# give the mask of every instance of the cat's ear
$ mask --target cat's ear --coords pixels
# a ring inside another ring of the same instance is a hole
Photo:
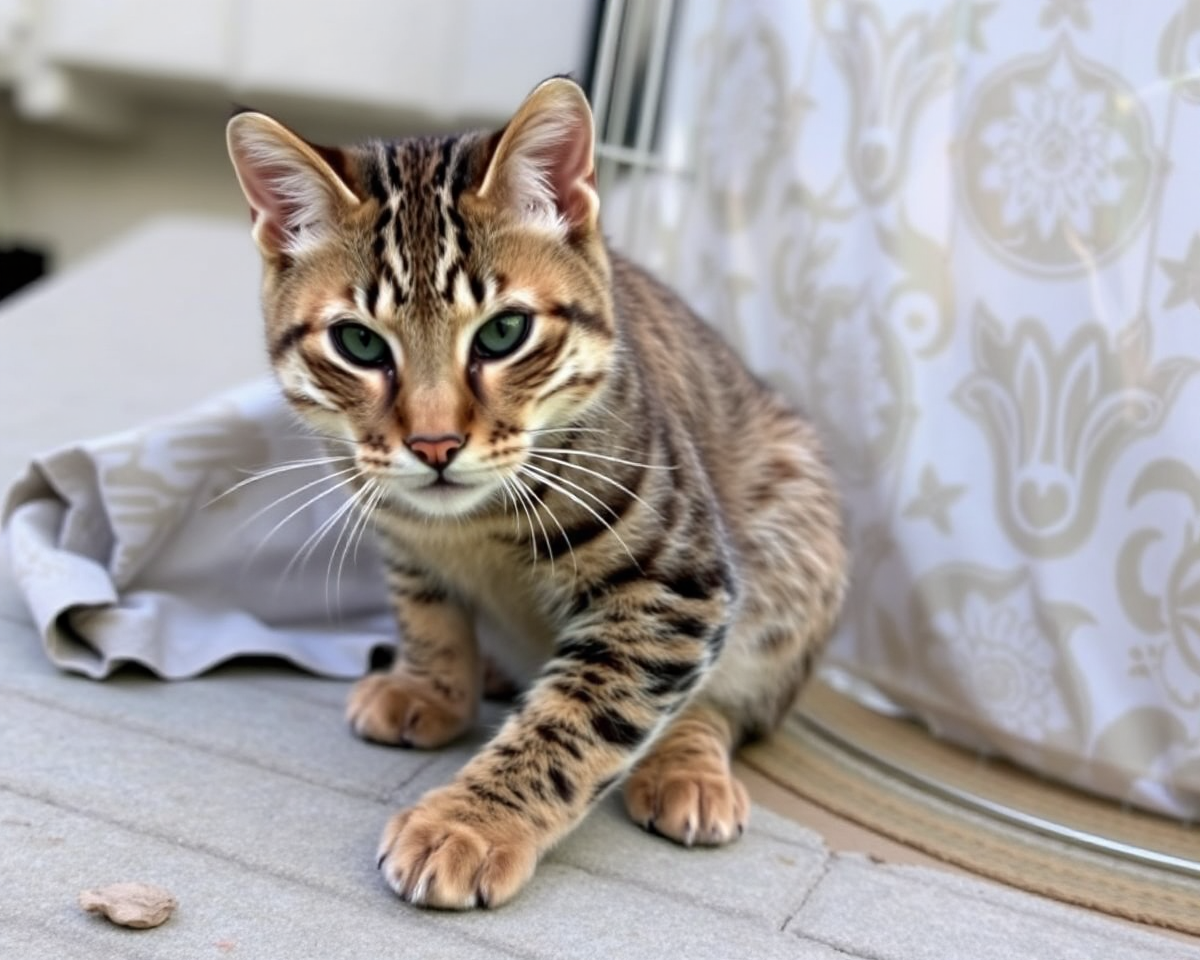
[[[361,202],[331,164],[332,151],[309,143],[272,118],[249,110],[231,117],[226,130],[228,151],[241,186],[252,212],[254,240],[267,257],[296,256],[319,244],[333,232],[339,211],[356,206]]]
[[[582,89],[570,79],[558,77],[544,81],[530,94],[501,133],[479,190],[480,197],[494,198],[523,219],[563,235],[596,228],[599,208],[594,165],[593,116]]]

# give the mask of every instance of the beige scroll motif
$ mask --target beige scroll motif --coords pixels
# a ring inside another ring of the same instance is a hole
[[[1130,676],[1153,681],[1179,709],[1193,711],[1200,708],[1200,479],[1193,464],[1176,459],[1158,459],[1145,466],[1135,481],[1128,500],[1131,511],[1152,498],[1158,498],[1168,509],[1161,515],[1166,522],[1135,528],[1120,549],[1115,576],[1118,596],[1129,620],[1141,631],[1148,641],[1131,648]]]
[[[1200,360],[1173,357],[1151,365],[1148,324],[1136,321],[1111,338],[1106,328],[1094,322],[1078,326],[1061,347],[1056,347],[1044,321],[1025,317],[1009,332],[980,303],[974,321],[973,349],[975,369],[954,391],[953,400],[978,425],[992,450],[996,514],[1007,537],[1031,556],[1061,556],[1077,550],[1094,528],[1102,491],[1114,462],[1133,442],[1157,433],[1185,381],[1200,369]]]
[[[1180,97],[1192,104],[1200,105],[1200,0],[1186,0],[1165,27],[1160,40],[1158,54],[1158,66],[1161,73],[1173,86]]]
[[[917,119],[931,100],[951,87],[956,74],[956,46],[964,40],[973,50],[983,50],[982,22],[992,12],[990,4],[950,3],[936,13],[920,13],[904,18],[891,30],[885,22],[885,4],[847,3],[822,3],[817,14],[818,24],[841,20],[839,27],[825,31],[830,54],[843,75],[851,94],[851,115],[846,145],[846,160],[857,189],[868,204],[876,205],[891,200],[906,178]]]

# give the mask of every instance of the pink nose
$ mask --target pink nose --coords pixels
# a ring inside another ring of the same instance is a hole
[[[422,463],[440,471],[449,465],[465,442],[462,436],[454,434],[433,437],[418,435],[407,438],[405,444]]]

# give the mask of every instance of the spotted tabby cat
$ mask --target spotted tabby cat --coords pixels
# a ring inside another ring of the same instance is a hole
[[[497,623],[514,641],[494,657],[533,680],[502,728],[453,780],[394,817],[384,831],[379,862],[388,883],[407,902],[446,908],[493,907],[512,898],[532,874],[539,856],[574,826],[607,790],[623,780],[626,809],[637,824],[685,844],[722,844],[741,835],[749,816],[746,791],[730,771],[731,750],[745,738],[771,731],[788,707],[838,613],[846,574],[838,503],[812,431],[667,289],[607,248],[599,228],[591,112],[578,85],[559,77],[539,85],[501,132],[377,142],[341,149],[314,146],[262,113],[242,112],[229,122],[228,144],[265,264],[263,295],[269,353],[285,397],[316,431],[352,448],[360,501],[372,506],[403,642],[392,670],[360,680],[349,697],[348,720],[362,738],[408,747],[435,748],[466,732],[475,717],[484,672],[475,633],[476,616]]]

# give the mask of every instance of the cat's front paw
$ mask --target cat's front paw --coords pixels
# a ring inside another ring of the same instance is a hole
[[[510,821],[499,822],[488,810],[475,810],[469,801],[456,795],[452,787],[427,795],[417,806],[394,816],[385,830],[379,852],[379,867],[387,883],[403,900],[421,906],[458,910],[482,907],[496,907],[510,900],[532,876],[537,862],[537,848],[533,840]]]
[[[727,764],[686,762],[673,755],[658,757],[651,754],[631,774],[624,787],[625,806],[630,817],[644,828],[686,845],[721,845],[741,837],[749,818],[749,799],[745,788],[729,769]]]
[[[466,731],[473,719],[475,704],[473,698],[463,694],[456,696],[452,689],[438,690],[432,681],[397,672],[372,674],[358,681],[351,691],[347,707],[347,718],[356,734],[366,740],[392,745],[423,748],[434,748],[447,744]]]

